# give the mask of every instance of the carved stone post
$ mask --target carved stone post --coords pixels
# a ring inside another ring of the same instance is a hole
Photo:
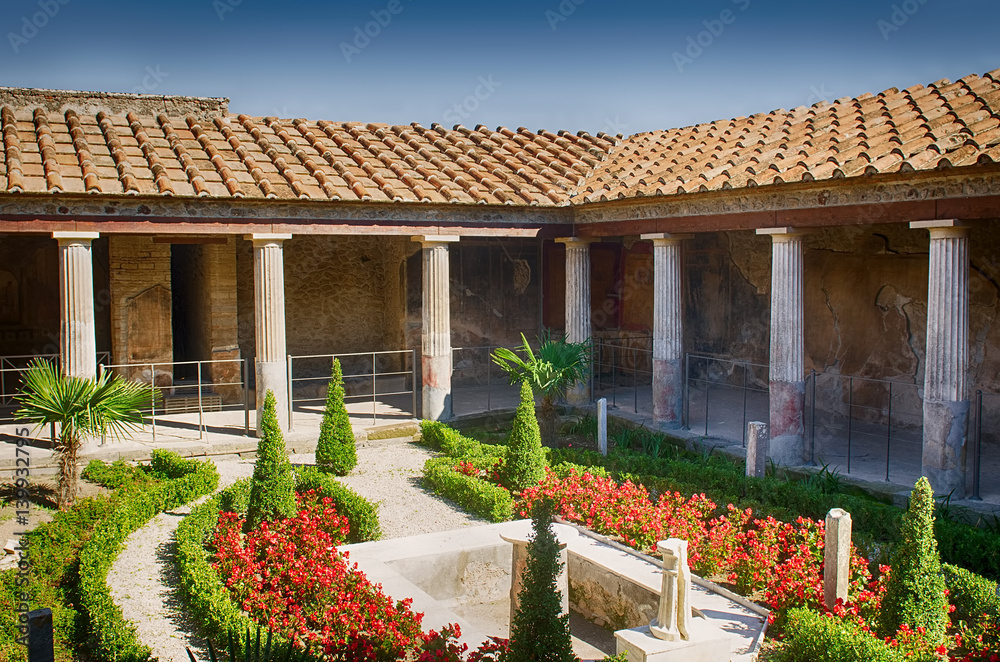
[[[805,384],[804,349],[803,234],[791,227],[758,229],[756,233],[772,235],[772,269],[770,324],[770,426],[770,456],[777,464],[798,465],[805,461],[804,426]]]
[[[92,241],[100,236],[98,232],[53,232],[52,236],[59,242],[60,317],[60,358],[63,375],[92,378],[97,374],[96,355],[96,336],[94,302],[92,247]]]
[[[952,220],[911,222],[911,228],[928,228],[930,236],[925,382],[924,387],[922,473],[927,476],[935,492],[961,499],[965,497],[966,445],[970,408],[968,385],[969,339],[969,229]]]
[[[254,279],[257,413],[257,432],[261,427],[261,416],[267,390],[272,391],[276,399],[278,419],[283,430],[288,430],[288,398],[292,396],[288,391],[283,255],[283,242],[291,238],[292,234],[254,234],[247,237],[254,245]]]
[[[662,579],[660,600],[657,619],[650,623],[650,631],[655,637],[668,641],[690,640],[692,631],[692,613],[690,597],[691,574],[687,561],[687,553],[688,541],[674,538],[658,542],[657,548],[662,554],[664,567]]]
[[[826,517],[824,556],[824,601],[827,607],[832,610],[838,598],[846,601],[848,597],[850,570],[852,523],[850,514],[840,508],[830,509]]]
[[[566,340],[573,343],[588,341],[591,337],[591,291],[590,286],[591,272],[589,240],[575,237],[566,237],[555,240],[566,245],[566,265],[565,314]],[[567,389],[566,398],[569,403],[577,405],[588,403],[590,399],[589,381],[585,381]]]
[[[448,244],[459,241],[459,237],[429,235],[412,238],[422,244],[423,271],[421,353],[422,371],[422,418],[429,420],[449,420],[453,414],[451,381],[452,375],[452,355],[450,313],[450,285]]]

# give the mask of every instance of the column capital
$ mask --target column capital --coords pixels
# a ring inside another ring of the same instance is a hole
[[[693,234],[656,233],[655,233],[648,234],[640,234],[640,240],[650,240],[656,245],[662,245],[666,244],[677,243],[683,240],[694,238]]]
[[[419,243],[423,245],[434,244],[443,244],[459,242],[461,237],[457,235],[411,235],[411,241]]]
[[[555,242],[564,244],[568,247],[572,246],[581,247],[594,243],[599,240],[594,238],[582,237],[559,237],[554,240]]]
[[[84,243],[89,244],[100,236],[100,232],[65,231],[53,231],[51,237],[59,241],[60,245],[73,244],[80,244]]]
[[[770,235],[773,242],[785,242],[800,239],[805,235],[814,233],[814,230],[810,228],[799,228],[788,226],[778,226],[780,227],[756,228],[756,235]]]
[[[255,246],[273,244],[280,244],[283,242],[292,238],[292,233],[256,233],[254,234],[249,234],[244,237],[247,240],[252,241]]]
[[[911,229],[928,229],[931,239],[940,238],[967,237],[969,233],[970,227],[965,223],[957,219],[941,219],[937,220],[913,221],[909,225]]]

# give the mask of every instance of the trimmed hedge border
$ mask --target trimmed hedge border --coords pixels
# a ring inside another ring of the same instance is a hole
[[[182,588],[192,615],[210,636],[225,641],[231,631],[239,633],[240,639],[254,623],[231,598],[221,578],[211,564],[209,551],[204,547],[207,539],[215,529],[221,512],[246,512],[252,478],[247,478],[233,484],[195,508],[179,525],[176,533],[177,547],[176,559]],[[380,539],[381,535],[376,506],[331,477],[312,467],[296,468],[296,490],[317,490],[333,500],[338,513],[347,517],[351,525],[348,542],[361,542]]]
[[[118,510],[95,528],[93,536],[80,550],[79,587],[81,607],[96,640],[97,654],[100,658],[120,662],[144,661],[150,659],[151,650],[137,640],[134,626],[125,620],[120,609],[113,601],[106,581],[108,573],[129,535],[143,526],[158,513],[184,504],[214,490],[218,483],[218,473],[213,463],[182,459],[177,454],[157,449],[152,452],[152,471],[167,476],[170,480],[141,487],[127,494]]]
[[[455,460],[449,457],[428,459],[425,463],[423,477],[429,486],[438,494],[453,501],[469,512],[492,522],[501,522],[513,519],[514,499],[507,490],[480,478],[466,475],[454,470],[453,465]]]
[[[796,608],[789,612],[784,646],[777,658],[782,662],[797,662],[807,660],[811,662],[902,662],[908,658],[897,649],[892,648],[874,635],[864,632],[856,625],[835,617],[821,615],[808,609]]]

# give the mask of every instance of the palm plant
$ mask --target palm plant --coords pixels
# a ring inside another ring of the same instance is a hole
[[[522,346],[515,351],[505,348],[494,349],[491,359],[508,374],[511,385],[526,381],[533,392],[541,397],[539,415],[543,438],[548,446],[554,441],[555,429],[555,402],[557,398],[563,397],[569,387],[584,380],[589,373],[590,342],[573,343],[553,338],[548,330],[538,337],[539,347],[537,353],[531,348],[522,332]]]
[[[18,419],[41,425],[58,424],[59,432],[54,449],[58,456],[59,482],[57,503],[61,510],[71,506],[75,498],[78,474],[77,457],[83,442],[89,436],[120,438],[140,427],[143,422],[141,409],[150,402],[150,389],[142,384],[122,379],[107,371],[95,378],[86,378],[63,375],[60,369],[43,360],[35,360],[24,373],[22,390],[16,397],[20,406],[15,415]]]

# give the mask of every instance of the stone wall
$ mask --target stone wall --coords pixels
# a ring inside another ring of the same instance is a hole
[[[111,302],[111,340],[113,359],[115,364],[150,363],[170,364],[173,360],[172,300],[171,289],[171,244],[153,243],[152,236],[110,235],[109,241],[110,290]],[[166,365],[155,368],[155,384],[168,387],[173,381],[172,366]],[[151,378],[150,367],[127,371],[127,377],[148,382]]]

